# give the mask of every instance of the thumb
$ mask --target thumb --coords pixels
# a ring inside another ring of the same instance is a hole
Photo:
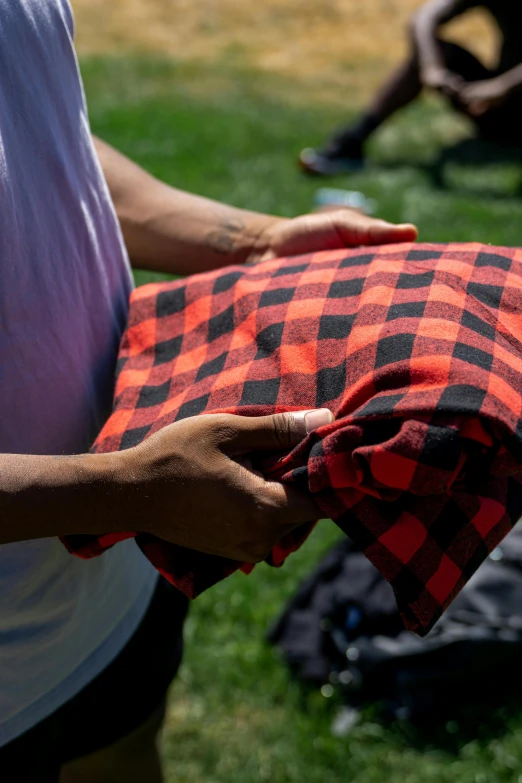
[[[296,446],[311,432],[323,426],[330,424],[335,418],[329,409],[324,408],[312,410],[291,412],[259,417],[230,416],[234,421],[235,432],[227,441],[227,454],[243,454],[258,451],[273,451],[290,450]]]
[[[365,224],[360,225],[357,237],[358,244],[371,246],[381,244],[405,242],[410,242],[416,240],[418,233],[417,228],[411,224],[400,224],[396,225],[380,219],[375,219]]]

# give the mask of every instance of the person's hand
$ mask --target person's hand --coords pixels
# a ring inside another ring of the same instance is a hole
[[[452,98],[458,97],[459,93],[467,83],[461,76],[451,71],[444,67],[434,66],[430,66],[421,72],[421,80],[424,86],[442,93],[447,97]]]
[[[122,528],[148,532],[182,546],[240,561],[255,562],[263,560],[277,541],[295,526],[320,518],[320,512],[310,495],[291,486],[266,480],[252,467],[251,456],[258,452],[286,452],[294,447],[311,431],[332,422],[334,416],[328,409],[315,411],[287,413],[255,418],[223,414],[209,414],[183,420],[164,428],[136,447],[118,453],[118,507],[123,509]]]
[[[501,77],[489,79],[465,84],[459,92],[459,98],[467,107],[470,114],[477,117],[482,115],[493,108],[502,104],[508,96],[508,89]]]
[[[339,209],[305,215],[290,219],[276,218],[266,226],[248,260],[252,262],[268,260],[273,258],[291,256],[318,251],[356,247],[361,246],[414,241],[417,236],[417,228],[410,224],[394,225],[383,220],[370,217],[350,208]]]

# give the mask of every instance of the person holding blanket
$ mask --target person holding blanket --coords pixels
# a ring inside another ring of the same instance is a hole
[[[111,455],[86,454],[111,411],[115,365],[132,283],[128,257],[138,267],[185,274],[302,251],[414,239],[416,229],[365,218],[348,211],[286,219],[251,213],[180,192],[154,179],[103,142],[91,138],[73,41],[73,18],[68,0],[0,0],[0,395],[2,415],[0,442],[0,765],[2,781],[76,782],[161,781],[156,739],[163,717],[165,694],[181,658],[185,596],[163,581],[131,540],[122,543],[96,560],[82,561],[69,555],[56,536],[71,534],[116,534],[123,529],[142,529],[146,521],[138,512],[153,494],[156,512],[152,525],[156,535],[196,550],[251,562],[261,560],[281,534],[318,514],[314,501],[304,492],[264,478],[241,462],[242,453],[289,448],[332,417],[328,410],[248,419],[238,415],[184,420],[166,429],[152,446]]]

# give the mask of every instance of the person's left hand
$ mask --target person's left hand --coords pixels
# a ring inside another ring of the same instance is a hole
[[[415,241],[418,232],[415,226],[411,224],[394,225],[383,220],[370,217],[348,208],[341,208],[336,210],[304,215],[290,219],[275,218],[264,228],[254,249],[247,260],[253,262],[268,260],[279,257],[286,257],[318,251],[403,242]]]
[[[508,90],[506,85],[500,77],[468,83],[459,91],[458,97],[467,107],[470,114],[477,117],[483,115],[488,111],[504,102],[508,96]]]

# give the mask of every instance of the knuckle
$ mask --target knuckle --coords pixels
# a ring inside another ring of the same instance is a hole
[[[296,420],[293,416],[282,414],[274,414],[272,418],[275,440],[282,450],[291,446],[292,446],[296,435],[298,432],[298,428]]]

